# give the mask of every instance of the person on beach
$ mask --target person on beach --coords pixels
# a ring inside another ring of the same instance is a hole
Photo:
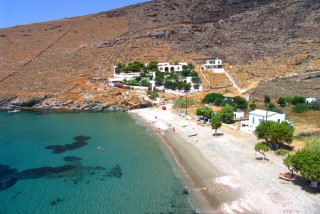
[[[173,126],[172,131],[175,132],[175,128]]]

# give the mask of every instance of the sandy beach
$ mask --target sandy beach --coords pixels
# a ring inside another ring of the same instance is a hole
[[[218,130],[219,136],[213,136],[214,131],[211,128],[194,119],[189,120],[175,113],[169,105],[165,111],[160,108],[154,108],[134,110],[129,113],[135,116],[139,116],[157,132],[166,146],[180,170],[182,175],[182,179],[186,180],[191,197],[196,203],[202,213],[319,213],[320,207],[320,195],[308,191],[305,183],[288,181],[283,180],[278,178],[279,173],[288,172],[287,168],[283,164],[282,157],[267,153],[267,160],[263,160],[261,155],[253,150],[254,146],[257,141],[256,137],[224,126]]]

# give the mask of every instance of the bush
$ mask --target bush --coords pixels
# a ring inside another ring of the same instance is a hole
[[[275,105],[272,103],[271,102],[268,106],[268,108],[269,110],[275,112],[283,114],[281,113],[283,113],[281,109],[280,109]]]
[[[189,98],[188,96],[187,102],[185,97],[183,98],[179,98],[174,104],[175,107],[184,108],[186,108],[188,104],[188,106],[191,106],[195,104],[195,102],[193,98]]]
[[[309,104],[311,108],[311,109],[316,110],[320,110],[320,102],[311,102],[313,103]]]
[[[292,104],[293,96],[286,96],[288,97],[284,97],[285,101],[288,103]]]
[[[206,95],[202,101],[204,103],[211,103],[215,104],[215,102],[218,98],[219,99],[223,101],[224,97],[222,94],[216,93],[210,93]]]
[[[290,152],[288,150],[284,149],[280,149],[276,150],[275,154],[281,156],[285,156]]]
[[[302,113],[310,111],[310,106],[308,104],[304,103],[299,103],[293,107],[292,111],[296,113]]]
[[[156,100],[159,96],[159,94],[155,91],[148,90],[147,93],[148,98],[152,100]]]
[[[271,100],[270,96],[268,95],[264,95],[264,102],[265,104],[269,104]]]
[[[242,97],[238,96],[237,96],[232,99],[235,106],[240,109],[247,109],[248,105],[248,103],[246,99]]]
[[[295,105],[299,104],[300,103],[305,103],[306,102],[306,98],[302,96],[294,96],[294,98],[292,100],[292,104]]]
[[[286,102],[284,98],[282,97],[279,98],[277,103],[282,107],[285,107],[286,106]]]
[[[255,101],[252,101],[250,105],[249,104],[249,108],[252,110],[255,110],[256,108],[256,106]]]

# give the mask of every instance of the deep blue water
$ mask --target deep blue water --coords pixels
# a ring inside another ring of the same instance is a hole
[[[12,114],[0,112],[0,214],[25,213],[141,213],[193,213],[187,194],[182,194],[183,185],[176,175],[174,167],[161,147],[157,138],[151,134],[147,127],[141,126],[127,113],[59,113],[41,114],[34,112],[23,112]],[[58,151],[63,153],[53,153],[54,150],[45,147],[54,145],[61,145]],[[84,136],[88,139],[76,140],[75,136]],[[73,160],[65,161],[64,157],[77,157]],[[98,150],[98,146],[106,148],[106,152]]]

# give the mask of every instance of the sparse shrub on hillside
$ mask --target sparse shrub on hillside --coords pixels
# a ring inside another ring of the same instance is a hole
[[[147,93],[148,98],[152,100],[156,100],[159,96],[159,94],[155,91],[148,90]]]
[[[252,101],[249,106],[250,110],[252,110],[252,111],[256,109],[256,106],[255,101]]]
[[[277,103],[282,107],[285,107],[286,106],[286,102],[284,98],[282,97],[279,98]]]
[[[278,112],[276,113],[281,113],[282,114],[283,113],[281,109],[280,109],[275,105],[273,103],[269,103],[271,104],[268,104],[268,107],[269,111]]]
[[[264,102],[265,104],[269,104],[271,100],[270,96],[268,95],[264,95]]]
[[[194,99],[189,97],[186,99],[184,96],[183,98],[179,98],[174,104],[175,107],[184,108],[186,108],[187,105],[190,106],[194,105],[195,103]]]

